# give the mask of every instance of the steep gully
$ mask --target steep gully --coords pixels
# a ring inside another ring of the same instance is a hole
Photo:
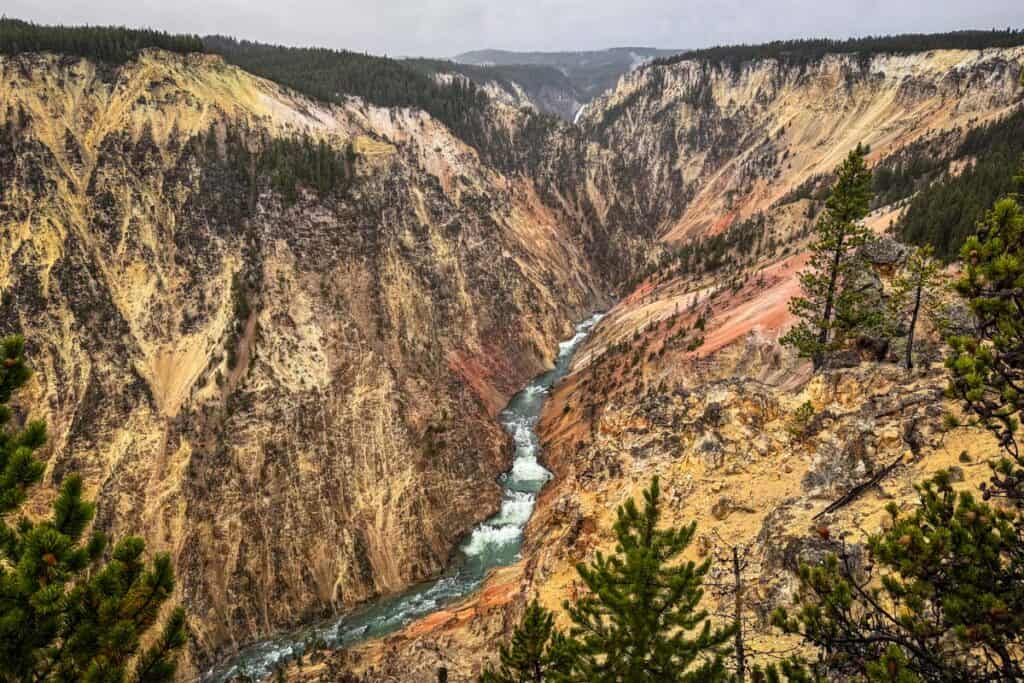
[[[220,683],[240,676],[267,677],[279,662],[301,653],[308,642],[324,641],[331,647],[352,645],[364,639],[383,636],[474,592],[482,583],[491,569],[511,564],[518,558],[524,529],[533,511],[538,494],[551,475],[539,462],[539,441],[536,425],[550,389],[567,374],[575,351],[604,315],[599,313],[576,325],[574,337],[560,343],[554,367],[536,378],[512,398],[498,419],[514,441],[512,468],[501,476],[503,498],[499,512],[477,526],[464,540],[445,574],[438,579],[418,585],[403,593],[375,601],[347,616],[251,645],[230,660],[205,673],[201,679],[208,683]]]

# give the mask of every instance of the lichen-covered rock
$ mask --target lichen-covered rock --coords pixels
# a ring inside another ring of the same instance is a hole
[[[882,236],[862,246],[859,254],[868,262],[879,267],[895,267],[905,262],[909,252],[909,247],[888,236]]]

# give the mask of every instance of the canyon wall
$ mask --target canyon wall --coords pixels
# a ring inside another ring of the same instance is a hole
[[[660,204],[657,214],[661,236],[673,241],[718,231],[733,221],[770,208],[809,179],[829,173],[857,142],[871,146],[871,159],[878,160],[940,130],[967,129],[1011,111],[1022,100],[1019,84],[1024,47],[975,51],[935,51],[905,55],[833,55],[801,63],[767,59],[748,61],[737,67],[710,61],[690,60],[642,69],[624,76],[617,88],[588,107],[580,122],[588,135],[623,157],[626,163],[643,160],[637,165],[660,190],[652,199]]]
[[[940,132],[956,134],[1018,107],[1022,48],[859,59],[836,55],[798,67],[766,59],[737,69],[698,61],[643,68],[585,110],[580,127],[550,123],[495,102],[492,123],[510,132],[515,163],[499,165],[420,111],[371,107],[353,97],[342,107],[312,102],[208,56],[147,52],[120,68],[40,54],[0,58],[0,333],[25,333],[36,373],[19,411],[50,423],[45,482],[30,511],[42,515],[57,483],[72,470],[85,475],[90,495],[101,499],[97,524],[115,534],[136,533],[173,554],[194,637],[193,666],[203,666],[241,644],[438,574],[461,535],[495,508],[508,443],[493,418],[513,391],[550,363],[556,343],[587,311],[606,306],[623,281],[635,282],[577,358],[574,373],[558,392],[542,425],[557,479],[541,500],[520,563],[493,576],[478,597],[354,654],[357,670],[434,676],[433,664],[458,660],[457,672],[477,672],[533,592],[555,607],[571,578],[572,563],[609,542],[609,509],[659,471],[679,494],[672,515],[706,521],[713,505],[756,537],[784,502],[802,527],[826,498],[800,482],[857,427],[848,411],[871,413],[885,443],[862,439],[874,466],[900,454],[904,414],[882,416],[874,387],[904,387],[901,378],[853,370],[807,387],[801,368],[775,345],[801,261],[808,200],[795,191],[828,171],[858,142],[870,143],[875,161]],[[345,155],[345,187],[323,194],[303,187],[292,201],[236,161],[268,141],[301,133]],[[749,254],[716,274],[661,267],[669,243],[718,234],[759,212],[766,215]],[[806,398],[823,410],[846,410],[806,452],[786,438],[785,413]],[[764,486],[756,517],[749,518],[729,489]],[[939,372],[908,381],[907,391],[927,398],[940,383]],[[924,453],[936,452],[930,414],[921,415]],[[703,343],[690,349],[697,318],[710,306]],[[310,676],[329,676],[352,662],[341,654]],[[882,206],[871,220],[881,228],[891,213]]]
[[[353,99],[346,107],[328,107],[303,99],[208,56],[153,52],[116,69],[77,59],[32,55],[0,59],[0,187],[4,188],[0,218],[0,332],[26,335],[35,379],[20,399],[24,411],[50,425],[45,481],[30,510],[42,515],[58,482],[72,470],[84,475],[90,497],[100,499],[98,525],[116,535],[139,533],[153,550],[170,550],[178,572],[177,596],[188,609],[198,664],[260,635],[347,608],[439,573],[461,535],[499,503],[495,478],[506,462],[506,438],[493,418],[514,390],[551,363],[557,340],[571,332],[571,322],[605,301],[603,289],[574,240],[529,184],[497,174],[442,126],[418,111],[376,109]],[[231,164],[238,147],[302,132],[349,154],[346,190],[323,196],[302,189],[293,204]]]
[[[909,373],[896,364],[903,339],[895,338],[884,364],[846,355],[812,378],[809,366],[776,341],[793,320],[786,304],[800,290],[797,275],[807,262],[807,226],[823,205],[817,191],[840,160],[860,141],[871,145],[873,162],[901,154],[925,140],[953,145],[967,131],[1019,108],[1022,49],[857,58],[836,55],[795,68],[772,60],[749,63],[739,70],[695,61],[652,67],[631,74],[582,117],[593,160],[584,172],[593,178],[601,168],[629,169],[618,189],[643,187],[635,202],[655,226],[651,232],[672,247],[699,237],[705,250],[720,250],[714,259],[678,259],[665,250],[657,265],[636,273],[635,286],[616,303],[576,354],[570,373],[547,403],[540,426],[546,463],[556,476],[543,492],[526,534],[520,562],[492,574],[479,593],[389,636],[339,653],[320,654],[288,669],[289,681],[329,681],[347,671],[365,681],[433,681],[442,666],[455,681],[475,680],[513,629],[530,599],[537,597],[566,626],[562,603],[582,590],[574,566],[599,551],[614,552],[615,508],[629,497],[638,498],[654,474],[661,478],[666,523],[698,523],[698,536],[687,559],[714,561],[705,604],[721,620],[733,610],[731,549],[737,546],[744,564],[748,657],[766,662],[798,645],[769,627],[770,611],[794,598],[798,563],[818,561],[841,543],[861,554],[865,536],[881,528],[890,502],[907,509],[916,499],[914,483],[945,467],[961,487],[975,486],[989,475],[984,461],[999,452],[993,438],[973,428],[944,429],[943,417],[957,406],[942,395],[946,380],[940,336],[927,320],[919,334],[916,371]],[[883,277],[874,283],[881,306],[891,291],[890,278],[907,249],[886,238],[873,257]],[[876,206],[867,222],[881,234],[902,207]],[[833,506],[845,493],[878,475],[880,482],[846,504]],[[951,173],[972,160],[951,159]]]

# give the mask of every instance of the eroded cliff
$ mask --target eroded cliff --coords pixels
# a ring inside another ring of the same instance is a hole
[[[875,161],[938,131],[969,128],[1006,113],[1020,102],[1019,76],[1024,48],[981,50],[941,50],[904,55],[830,55],[801,64],[774,59],[751,60],[736,66],[703,60],[691,60],[639,70],[622,78],[617,89],[590,105],[580,121],[589,134],[630,161],[639,157],[652,183],[660,184],[661,193],[649,200],[658,203],[661,235],[670,240],[699,236],[769,208],[810,179],[830,173],[848,150],[858,143],[869,145]]]
[[[157,550],[171,550],[178,572],[178,597],[189,610],[197,665],[260,635],[391,592],[441,571],[460,535],[496,505],[507,440],[492,418],[517,386],[550,363],[555,341],[571,329],[570,322],[604,300],[603,290],[577,244],[527,183],[505,177],[481,163],[476,152],[420,111],[375,109],[353,99],[346,107],[328,107],[303,99],[208,56],[152,52],[115,69],[72,58],[32,55],[0,59],[2,211],[0,215],[0,332],[26,335],[36,373],[23,408],[50,424],[45,490],[33,504],[38,513],[65,473],[79,471],[101,503],[97,524],[118,535],[138,532]],[[308,134],[346,156],[345,187],[322,195],[302,187],[291,203],[247,160],[271,139]]]
[[[556,476],[541,497],[527,531],[521,562],[493,574],[478,595],[386,637],[340,653],[318,654],[288,669],[289,679],[325,681],[349,671],[363,681],[433,681],[442,666],[453,680],[473,680],[496,655],[494,642],[507,637],[533,595],[565,624],[561,603],[580,589],[574,567],[598,550],[612,551],[615,507],[659,475],[669,498],[666,517],[676,523],[697,521],[700,535],[690,557],[716,559],[706,605],[722,619],[732,617],[731,548],[742,552],[749,657],[770,659],[795,650],[767,624],[772,608],[793,598],[798,562],[819,559],[842,543],[858,552],[866,536],[881,528],[889,502],[907,508],[917,497],[912,485],[939,469],[950,469],[961,486],[974,486],[989,475],[984,460],[998,452],[993,439],[975,428],[943,429],[943,416],[957,407],[944,399],[943,350],[936,330],[927,329],[917,351],[919,368],[910,374],[895,364],[906,339],[892,338],[885,363],[848,353],[816,377],[776,340],[793,321],[786,303],[800,289],[796,275],[806,263],[807,226],[821,208],[820,188],[839,159],[859,142],[869,143],[876,163],[927,145],[954,144],[968,129],[1020,107],[1021,49],[974,52],[941,52],[864,60],[838,55],[796,69],[773,61],[751,63],[738,71],[694,61],[646,69],[624,78],[619,88],[583,115],[595,154],[614,149],[634,186],[657,190],[636,197],[664,242],[691,247],[666,254],[648,270],[636,273],[636,287],[615,305],[575,357],[572,372],[552,395],[541,424],[546,462]],[[891,288],[887,279],[907,252],[898,243],[885,239],[873,258],[886,279],[871,282],[881,306]],[[882,234],[903,207],[877,204],[867,223]],[[948,171],[955,172],[971,159],[948,159]]]
[[[813,381],[774,341],[785,326],[817,185],[856,141],[870,143],[874,162],[926,141],[949,140],[1018,106],[1022,48],[857,59],[836,55],[801,67],[760,60],[737,70],[700,61],[650,67],[626,76],[617,90],[588,107],[579,128],[549,123],[495,102],[490,122],[508,132],[510,149],[481,153],[420,111],[371,107],[354,98],[334,107],[310,101],[208,56],[148,52],[118,68],[62,57],[29,55],[0,59],[0,331],[27,335],[35,374],[22,411],[49,421],[46,488],[32,503],[38,514],[65,473],[79,470],[102,503],[97,523],[116,534],[138,533],[173,554],[195,638],[192,666],[201,666],[238,645],[438,574],[463,532],[494,509],[508,444],[493,418],[513,390],[550,363],[556,341],[626,279],[636,284],[603,321],[549,406],[542,427],[556,480],[540,501],[519,563],[492,576],[478,595],[389,637],[291,673],[330,681],[349,667],[376,680],[431,680],[442,663],[458,678],[478,672],[531,594],[554,608],[572,587],[572,564],[609,543],[612,508],[658,472],[673,493],[671,519],[698,519],[706,538],[694,552],[716,552],[715,534],[743,542],[764,568],[763,599],[784,597],[792,586],[778,570],[800,553],[820,511],[856,478],[897,462],[898,479],[826,520],[855,539],[876,520],[887,496],[909,501],[912,480],[957,459],[963,444],[987,448],[976,433],[937,434],[938,367],[907,377],[894,368],[846,367]],[[287,197],[257,161],[275,140],[306,134],[344,160],[343,182],[325,192],[306,187]],[[793,436],[788,415],[807,400],[826,418],[801,441]],[[668,253],[691,236],[706,240],[700,258]],[[881,230],[900,207],[879,206],[870,223]],[[962,467],[969,482],[985,468]],[[913,402],[890,406],[894,393]]]

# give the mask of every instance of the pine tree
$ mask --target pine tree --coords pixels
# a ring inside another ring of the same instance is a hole
[[[920,503],[910,514],[902,515],[896,505],[890,503],[891,529],[868,540],[872,565],[881,576],[858,575],[846,557],[830,556],[823,565],[800,567],[802,605],[793,616],[780,608],[772,620],[787,633],[798,634],[820,650],[817,674],[829,680],[859,678],[874,681],[941,681],[1024,680],[1024,662],[1019,655],[1024,642],[1024,541],[1021,536],[1021,519],[1014,513],[977,502],[970,492],[956,493],[946,472],[918,487]]]
[[[791,299],[790,309],[800,320],[780,341],[795,347],[801,356],[811,358],[816,371],[822,367],[828,353],[841,347],[849,338],[879,322],[869,315],[870,305],[856,289],[844,286],[854,279],[865,265],[857,256],[858,250],[874,238],[873,233],[860,222],[867,215],[872,194],[872,176],[865,163],[867,148],[858,145],[837,169],[838,178],[826,203],[826,210],[815,226],[815,238],[810,247],[812,256],[808,268],[799,275],[803,296]]]
[[[63,481],[50,518],[36,523],[21,516],[11,528],[7,520],[24,503],[29,488],[40,481],[45,467],[33,455],[46,441],[45,424],[35,421],[17,432],[6,427],[13,414],[7,405],[14,391],[26,382],[30,374],[24,360],[24,342],[19,336],[0,339],[0,681],[133,681],[155,683],[174,679],[176,654],[186,641],[185,616],[182,609],[174,609],[148,647],[140,653],[140,640],[158,620],[161,608],[173,591],[174,579],[169,555],[159,553],[148,568],[143,560],[144,541],[131,536],[116,544],[105,562],[106,537],[98,531],[84,537],[96,509],[83,499],[83,480],[74,474]]]
[[[979,227],[979,232],[965,243],[961,252],[965,273],[953,286],[967,301],[978,322],[975,335],[953,337],[949,341],[953,351],[946,361],[952,375],[949,390],[953,396],[961,399],[966,410],[998,437],[1006,455],[995,464],[994,488],[986,492],[1011,499],[1024,509],[1024,459],[1017,441],[1017,432],[1024,403],[1024,260],[1024,214],[1019,195],[1011,194],[998,201]],[[1024,167],[1017,181],[1024,186]]]
[[[520,624],[515,630],[510,644],[500,648],[500,666],[498,670],[488,669],[480,678],[481,683],[541,683],[555,678],[556,673],[566,671],[568,666],[564,637],[554,628],[552,612],[541,607],[535,599],[529,604]]]
[[[894,280],[892,301],[896,315],[901,315],[908,304],[911,309],[908,325],[907,344],[905,355],[905,366],[908,370],[913,368],[913,347],[918,320],[922,309],[935,312],[937,302],[935,297],[941,281],[941,267],[932,257],[933,249],[930,245],[913,249],[903,270]]]
[[[599,552],[590,565],[578,564],[577,571],[590,593],[573,604],[564,605],[573,622],[567,646],[572,659],[572,670],[564,680],[597,682],[713,681],[726,679],[724,659],[733,630],[729,628],[712,628],[706,611],[700,609],[703,580],[710,566],[709,560],[697,565],[693,561],[679,562],[679,557],[692,541],[696,527],[695,523],[680,529],[657,529],[662,514],[657,476],[644,494],[645,506],[641,512],[632,500],[620,507],[614,529],[618,542],[614,556],[607,557]]]

